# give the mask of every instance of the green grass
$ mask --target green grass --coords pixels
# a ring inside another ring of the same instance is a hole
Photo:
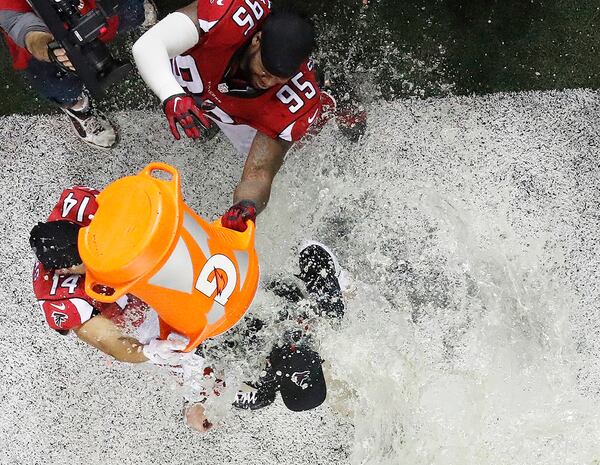
[[[557,0],[550,2],[535,0],[430,0],[426,1],[372,0],[366,9],[360,0],[304,0],[280,0],[278,4],[299,5],[313,15],[321,35],[318,57],[321,67],[327,69],[335,79],[343,78],[353,83],[364,98],[420,97],[505,91],[562,89],[579,87],[600,88],[600,56],[598,52],[600,7],[591,0]],[[22,83],[20,78],[11,70],[5,53],[0,53],[0,65],[5,72],[0,74],[0,113],[31,113],[53,110],[50,106],[36,98]],[[111,96],[102,104],[109,108],[147,108],[157,104],[134,74],[127,82],[112,89]],[[186,2],[170,0],[158,3],[162,14]],[[130,37],[118,44],[118,53],[125,55],[132,41]]]

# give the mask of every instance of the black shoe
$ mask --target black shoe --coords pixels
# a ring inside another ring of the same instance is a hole
[[[232,405],[236,408],[243,409],[257,410],[271,405],[275,400],[277,392],[279,388],[278,379],[275,368],[272,363],[270,355],[267,359],[264,373],[257,382],[245,382],[241,389],[236,394],[236,398]]]
[[[311,241],[304,244],[301,248],[299,257],[300,273],[298,277],[305,283],[307,290],[316,300],[319,312],[322,315],[334,318],[339,318],[343,317],[344,311],[344,306],[339,279],[342,271],[335,256],[327,247],[320,243]]]
[[[239,390],[236,394],[236,398],[232,405],[236,408],[243,409],[257,410],[271,405],[275,400],[277,389],[275,383],[267,383],[256,386],[246,383],[243,389]]]

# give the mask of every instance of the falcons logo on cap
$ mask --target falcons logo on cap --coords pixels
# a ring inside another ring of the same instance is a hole
[[[291,376],[291,381],[295,384],[303,389],[303,390],[309,387],[309,383],[310,379],[309,375],[309,371],[304,371],[300,372],[294,372]]]

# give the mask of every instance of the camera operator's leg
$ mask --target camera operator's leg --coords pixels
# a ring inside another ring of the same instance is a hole
[[[53,102],[66,107],[76,104],[83,91],[83,84],[79,78],[75,75],[62,70],[52,63],[44,62],[33,59],[31,59],[26,70],[26,76],[33,89],[42,96]]]
[[[105,115],[94,108],[84,90],[81,80],[75,75],[63,71],[54,64],[31,59],[25,73],[27,78],[33,89],[42,96],[52,102],[57,104],[68,117],[79,138],[90,145],[99,148],[110,148],[117,144],[117,136],[115,128]]]

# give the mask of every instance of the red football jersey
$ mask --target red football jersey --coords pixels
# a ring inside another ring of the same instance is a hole
[[[34,293],[49,326],[53,329],[60,331],[76,329],[96,314],[101,314],[119,325],[123,324],[125,307],[138,310],[144,305],[137,299],[127,296],[114,303],[108,304],[95,301],[85,293],[85,277],[81,275],[57,275],[53,270],[47,271],[41,263],[36,263],[33,275],[33,283]],[[48,217],[48,221],[67,220],[78,224],[83,227],[88,225],[96,212],[98,207],[96,200],[99,191],[81,186],[75,186],[64,190],[58,202]],[[139,318],[139,314],[133,317]]]
[[[97,210],[98,206],[96,198],[100,191],[82,186],[74,186],[63,191],[58,202],[53,209],[48,217],[48,221],[58,221],[63,220],[72,222],[84,227],[88,225],[95,214]]]
[[[256,96],[241,95],[231,91],[226,81],[226,74],[236,53],[243,51],[271,11],[271,2],[267,0],[198,0],[198,22],[204,33],[196,46],[183,55],[175,57],[171,62],[174,75],[179,83],[188,93],[199,96],[202,100],[214,104],[215,108],[208,113],[224,123],[248,125],[272,138],[279,138],[289,141],[298,141],[320,113],[320,90],[317,84],[312,62],[307,60],[292,78],[284,84],[259,92]]]

